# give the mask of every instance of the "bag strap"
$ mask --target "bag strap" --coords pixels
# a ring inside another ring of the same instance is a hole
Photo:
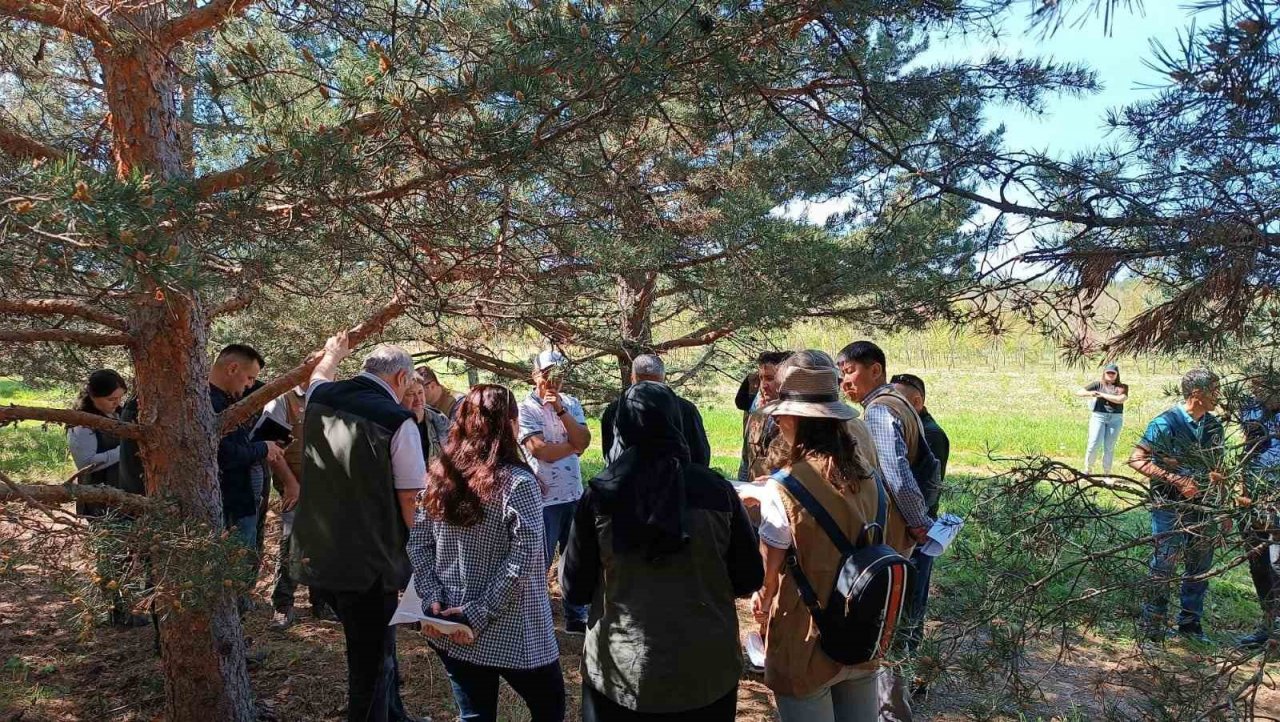
[[[872,477],[876,485],[877,491],[877,505],[876,520],[875,524],[879,531],[879,539],[877,543],[882,543],[885,539],[887,528],[887,511],[888,505],[886,492],[881,473],[878,470],[872,469]],[[867,531],[864,527],[864,536]]]
[[[807,489],[796,478],[780,470],[771,475],[773,479],[783,485],[787,490],[815,520],[828,536],[842,556],[847,556],[852,554],[857,550],[829,513]]]

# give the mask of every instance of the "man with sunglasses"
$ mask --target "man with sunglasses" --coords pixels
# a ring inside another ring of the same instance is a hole
[[[534,357],[532,365],[532,380],[534,388],[520,404],[518,439],[537,478],[543,494],[543,516],[545,528],[545,560],[549,569],[553,562],[557,548],[565,549],[577,505],[583,491],[580,456],[590,445],[591,438],[582,406],[577,399],[561,392],[568,360],[557,351],[545,351]],[[577,635],[585,633],[588,607],[564,602],[565,631]]]

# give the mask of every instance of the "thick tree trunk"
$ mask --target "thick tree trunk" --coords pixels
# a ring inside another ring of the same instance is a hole
[[[198,304],[188,297],[170,296],[159,302],[149,302],[139,307],[131,319],[138,338],[134,360],[141,421],[152,424],[155,431],[140,442],[150,495],[164,495],[176,500],[184,517],[192,522],[207,524],[211,534],[218,534],[224,525],[216,456],[219,433],[208,390],[206,354],[206,325]],[[243,635],[233,595],[228,591],[200,608],[166,612],[160,627],[166,698],[166,717],[169,722],[206,722],[211,719],[245,721],[254,719],[251,690],[246,667]]]
[[[617,279],[617,290],[620,315],[620,326],[621,352],[618,356],[621,389],[626,389],[630,384],[632,362],[636,356],[653,351],[651,316],[656,278],[655,273],[634,276],[620,275]]]
[[[207,320],[195,292],[161,288],[142,280],[139,299],[129,318],[140,419],[155,430],[139,441],[149,494],[172,497],[192,530],[205,524],[210,534],[219,534],[224,526],[216,454],[220,432],[208,392]],[[232,592],[228,590],[193,608],[165,610],[160,627],[167,722],[249,721],[255,717],[246,665],[244,640]],[[179,85],[165,50],[139,37],[132,41],[98,49],[106,100],[110,108],[113,149],[118,174],[149,173],[160,183],[188,178],[176,107]],[[141,27],[154,26],[156,18],[143,9],[133,20]],[[181,246],[185,240],[180,230],[170,241]]]

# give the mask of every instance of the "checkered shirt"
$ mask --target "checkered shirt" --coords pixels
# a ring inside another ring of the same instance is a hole
[[[460,607],[477,636],[472,645],[459,645],[445,639],[431,642],[452,658],[479,665],[515,669],[533,669],[559,659],[559,651],[554,633],[543,552],[543,526],[541,494],[535,476],[525,469],[510,465],[499,468],[501,490],[493,501],[484,506],[484,519],[472,527],[460,527],[429,519],[419,510],[407,547],[415,577],[415,586],[427,613],[434,601],[443,609]]]
[[[887,384],[874,390],[863,399],[864,420],[873,440],[886,487],[910,527],[931,527],[933,522],[928,513],[928,507],[911,471],[902,424],[885,405],[870,403],[879,395],[892,391],[892,386]]]

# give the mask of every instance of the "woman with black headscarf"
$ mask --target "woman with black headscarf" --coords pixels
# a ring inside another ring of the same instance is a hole
[[[710,722],[734,720],[741,656],[734,597],[747,597],[762,585],[763,571],[755,533],[731,484],[708,467],[690,462],[675,395],[661,383],[643,382],[631,386],[620,399],[615,424],[622,453],[592,481],[579,504],[562,566],[561,588],[568,603],[591,604],[591,616],[583,650],[583,722],[662,719]]]

